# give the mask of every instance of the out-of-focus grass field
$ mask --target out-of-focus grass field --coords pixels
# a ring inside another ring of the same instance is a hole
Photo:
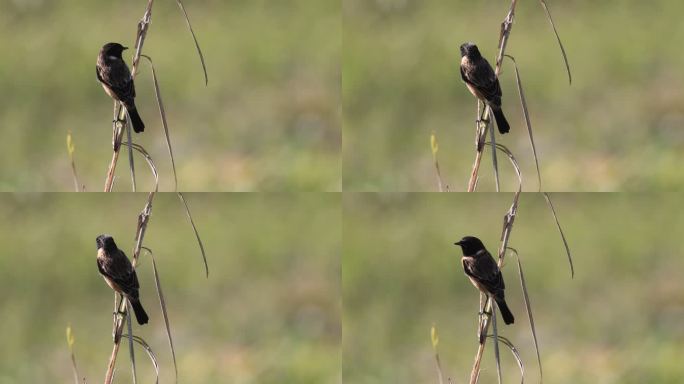
[[[340,190],[341,182],[340,84],[339,79],[341,36],[340,3],[332,0],[245,1],[237,0],[184,1],[207,63],[209,82],[205,88],[201,65],[190,34],[176,1],[159,1],[154,4],[151,26],[143,49],[154,61],[166,110],[178,172],[179,189],[194,191],[271,190]],[[112,40],[133,48],[137,25],[145,10],[147,0],[106,1],[102,0],[49,1],[45,0],[0,0],[0,45],[3,57],[0,61],[0,189],[11,191],[65,191],[74,190],[66,148],[67,130],[74,132],[78,173],[89,191],[102,190],[111,155],[112,102],[95,78],[95,59],[103,44]],[[160,170],[161,190],[173,190],[173,177],[155,97],[150,67],[143,59],[136,82],[136,102],[147,130],[133,139],[147,148]],[[119,162],[117,190],[130,191],[127,154],[123,152]],[[142,158],[137,161],[140,188],[151,189],[152,180]],[[131,65],[132,48],[124,59]]]
[[[296,195],[288,194],[189,194],[185,195],[206,248],[210,272],[207,280],[197,242],[176,194],[157,194],[144,245],[154,251],[170,319],[178,361],[179,383],[340,383],[341,300],[340,293],[341,207],[339,194]],[[0,195],[0,271],[2,327],[0,333],[0,383],[24,383],[73,382],[65,331],[70,322],[75,335],[75,352],[79,368],[89,383],[102,382],[112,347],[112,292],[97,272],[95,237],[104,232],[112,234],[119,245],[130,257],[137,217],[147,198],[142,194],[33,194],[11,195]],[[150,316],[150,324],[134,327],[134,332],[145,339],[158,355],[161,372],[160,383],[173,383],[173,367],[157,296],[150,257],[142,257],[138,269],[142,302]],[[131,382],[128,348],[124,340],[117,361],[117,383]],[[142,349],[136,349],[139,382],[154,382],[153,369]]]
[[[577,191],[680,189],[684,184],[681,165],[684,160],[684,57],[680,42],[684,40],[684,25],[681,21],[684,2],[676,0],[637,1],[549,0],[548,4],[568,55],[574,80],[570,87],[559,48],[539,1],[519,1],[507,53],[515,57],[519,67],[540,158],[544,190]],[[343,175],[346,190],[383,191],[435,191],[437,187],[429,141],[432,130],[437,135],[442,173],[453,190],[465,190],[474,158],[475,100],[461,81],[459,70],[459,45],[469,40],[477,43],[490,63],[494,63],[501,22],[507,13],[511,1],[371,0],[345,0],[343,6]],[[511,133],[496,140],[510,148],[521,163],[526,190],[537,191],[536,171],[518,95],[512,61],[506,60],[500,77],[504,111],[512,126]],[[490,155],[486,153],[481,171],[480,190],[494,190]],[[501,160],[503,188],[512,190],[513,174],[505,160]]]
[[[576,274],[572,280],[562,242],[542,195],[524,194],[509,245],[519,250],[532,305],[544,371],[544,383],[681,383],[684,377],[681,357],[684,353],[684,291],[681,234],[684,230],[684,199],[674,194],[617,195],[613,194],[557,194],[551,195],[572,251]],[[445,373],[457,383],[466,383],[477,348],[478,293],[461,271],[461,250],[452,244],[466,234],[480,236],[491,253],[497,250],[503,215],[510,206],[511,195],[482,194],[453,196],[446,194],[352,194],[344,196],[343,295],[343,372],[345,383],[438,383],[429,330],[434,322],[439,334],[439,349]],[[509,257],[504,267],[506,298],[517,319],[514,325],[504,326],[500,320],[500,334],[510,339],[519,349],[525,365],[526,382],[538,383],[538,368],[514,257]],[[497,382],[492,344],[485,349],[481,383]],[[516,362],[506,348],[501,351],[505,383],[520,380]]]

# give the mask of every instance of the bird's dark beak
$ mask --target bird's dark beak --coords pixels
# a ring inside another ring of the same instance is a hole
[[[462,244],[462,242],[460,241],[456,242],[453,244],[456,245],[461,246]]]
[[[127,47],[123,47],[123,50],[127,50],[129,48]]]

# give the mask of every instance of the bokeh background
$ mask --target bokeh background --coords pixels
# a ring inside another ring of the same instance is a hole
[[[684,160],[684,55],[679,44],[684,38],[684,24],[680,22],[684,2],[673,0],[637,1],[548,0],[547,2],[567,52],[574,80],[570,86],[560,50],[539,1],[519,1],[507,53],[514,56],[519,66],[540,159],[544,191],[675,190],[684,186],[684,175],[680,165]],[[496,0],[344,0],[343,5],[343,160],[345,190],[380,191],[433,191],[438,188],[430,148],[430,133],[436,132],[443,175],[452,190],[465,190],[474,157],[475,100],[461,81],[458,67],[460,58],[459,45],[466,41],[475,41],[492,64],[495,60],[501,22],[508,12],[510,1]],[[504,109],[512,128],[511,133],[497,140],[511,149],[521,164],[527,190],[538,190],[534,162],[517,91],[513,64],[507,60],[500,75]],[[490,156],[486,153],[481,171],[480,190],[494,190]],[[513,173],[504,160],[502,188],[513,190]]]
[[[157,194],[144,244],[154,251],[167,306],[176,350],[180,382],[205,383],[340,383],[341,296],[340,291],[341,203],[339,194],[294,195],[288,194],[185,194],[206,249],[210,272],[206,279],[199,248],[180,202],[175,194]],[[0,383],[73,382],[65,331],[70,323],[75,336],[75,352],[79,370],[91,383],[103,379],[112,347],[112,292],[97,273],[95,237],[102,232],[113,234],[120,248],[131,256],[137,216],[147,200],[144,194],[1,194],[0,199],[0,242],[3,250],[0,259],[0,310],[3,320],[0,348]],[[149,343],[159,358],[161,383],[173,382],[173,367],[154,281],[151,260],[143,255],[138,266],[142,302],[152,320],[145,326],[134,325],[134,332]],[[131,382],[128,348],[124,340],[117,362],[117,383]],[[138,382],[154,382],[153,369],[143,350],[137,349]]]
[[[519,250],[532,305],[546,383],[681,383],[684,377],[681,357],[684,353],[684,290],[681,234],[684,230],[684,200],[675,194],[555,194],[551,196],[572,251],[575,273],[573,280],[559,233],[544,199],[540,194],[524,194],[509,245]],[[492,253],[498,248],[503,216],[511,205],[511,195],[481,193],[456,196],[449,194],[349,194],[344,195],[343,296],[343,372],[345,383],[438,383],[429,330],[434,323],[439,333],[439,350],[445,374],[459,384],[467,381],[477,348],[478,293],[464,275],[460,264],[461,250],[452,244],[466,234],[479,236]],[[510,339],[519,349],[525,366],[526,382],[539,383],[538,367],[514,257],[508,257],[503,268],[507,301],[516,317],[515,325],[505,326],[500,321],[500,334]],[[492,344],[486,347],[480,382],[497,382]],[[519,381],[519,369],[507,348],[501,352],[505,382]]]
[[[341,189],[340,73],[341,23],[339,1],[322,0],[218,0],[183,1],[206,59],[209,81],[205,88],[201,65],[184,19],[175,1],[156,1],[143,53],[153,58],[169,123],[178,173],[179,189],[189,191],[279,190],[332,191]],[[145,10],[147,0],[108,1],[104,0],[0,0],[0,46],[4,54],[0,64],[0,191],[69,191],[74,189],[66,147],[67,131],[73,131],[78,173],[88,191],[102,190],[111,155],[112,103],[95,78],[94,65],[101,45],[112,40],[133,48],[137,25]],[[144,62],[136,79],[137,105],[147,127],[144,134],[136,135],[134,140],[146,148],[159,168],[162,190],[174,190],[172,172],[155,97],[150,67]],[[126,153],[122,153],[115,190],[131,191]],[[142,159],[138,159],[139,189],[152,189],[152,179]],[[132,53],[124,58],[130,64]]]

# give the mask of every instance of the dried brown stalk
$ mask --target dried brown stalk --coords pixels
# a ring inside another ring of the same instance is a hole
[[[486,134],[490,124],[491,116],[490,109],[485,107],[484,117],[477,122],[477,129],[480,134],[478,140],[478,144],[476,150],[476,155],[468,185],[467,192],[474,192],[477,184],[478,174],[481,162]],[[499,52],[496,60],[495,75],[499,75],[508,40],[512,29],[515,13],[515,8],[517,4],[517,0],[512,0],[510,10],[501,25],[501,32],[499,42]],[[497,151],[494,147],[492,150]]]
[[[519,166],[510,151],[505,147],[499,144],[495,146],[490,143],[485,143],[492,146],[492,150],[500,150],[508,156],[515,169],[518,179],[518,189],[514,196],[512,204],[505,216],[503,226],[501,238],[501,244],[498,253],[498,267],[502,267],[508,245],[509,240],[518,209],[520,195],[522,191],[522,179]],[[486,337],[482,336],[479,344],[478,349],[470,376],[470,384],[476,384],[478,380],[479,376],[481,362],[483,355],[486,342]],[[486,335],[491,323],[492,315],[485,317],[482,323],[479,330],[480,335]],[[484,313],[493,313],[492,308],[492,300],[487,300],[485,307]]]
[[[126,314],[128,309],[127,300],[124,298],[119,304],[117,312],[122,313],[115,322],[114,333],[114,343],[112,353],[109,361],[104,384],[111,384],[113,379],[114,370],[119,349],[122,334],[125,323]],[[145,206],[138,217],[138,222],[135,240],[136,243],[133,252],[133,257],[132,264],[135,269],[138,258],[141,251],[144,237],[150,217],[152,208],[152,201],[156,192],[150,192]]]
[[[117,116],[114,122],[114,146],[113,155],[108,170],[104,190],[106,192],[111,192],[114,180],[114,176],[119,155],[123,131],[127,126],[125,109],[118,102],[119,106]],[[131,75],[132,79],[135,79],[144,41],[151,21],[152,7],[155,0],[148,0],[146,10],[138,25],[138,29],[136,38],[135,53],[132,66]],[[123,122],[122,130],[118,130],[117,122]],[[129,148],[129,153],[133,152]],[[132,143],[129,138],[129,143]]]

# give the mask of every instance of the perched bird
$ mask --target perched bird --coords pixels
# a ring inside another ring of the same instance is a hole
[[[460,246],[463,252],[462,263],[465,273],[475,287],[485,294],[494,299],[498,306],[503,319],[506,324],[510,324],[514,323],[514,317],[506,303],[504,295],[505,284],[500,270],[494,259],[477,237],[467,236],[454,244]]]
[[[502,93],[498,79],[494,71],[488,62],[480,53],[476,45],[472,43],[463,43],[460,48],[462,59],[461,58],[460,70],[462,78],[471,93],[490,107],[494,115],[499,132],[502,134],[509,132],[510,128],[501,108],[501,101]]]
[[[135,270],[124,252],[119,249],[111,236],[104,234],[96,237],[97,251],[97,263],[99,271],[108,285],[117,292],[119,293],[129,301],[134,311],[137,320],[140,325],[148,323],[148,316],[140,302],[139,297],[139,284]]]
[[[97,58],[96,71],[97,78],[102,85],[106,93],[115,100],[122,102],[127,111],[132,123],[134,131],[137,133],[144,131],[145,126],[137,111],[134,101],[136,94],[133,80],[130,71],[122,57],[122,52],[128,48],[116,43],[107,43],[102,47]]]

